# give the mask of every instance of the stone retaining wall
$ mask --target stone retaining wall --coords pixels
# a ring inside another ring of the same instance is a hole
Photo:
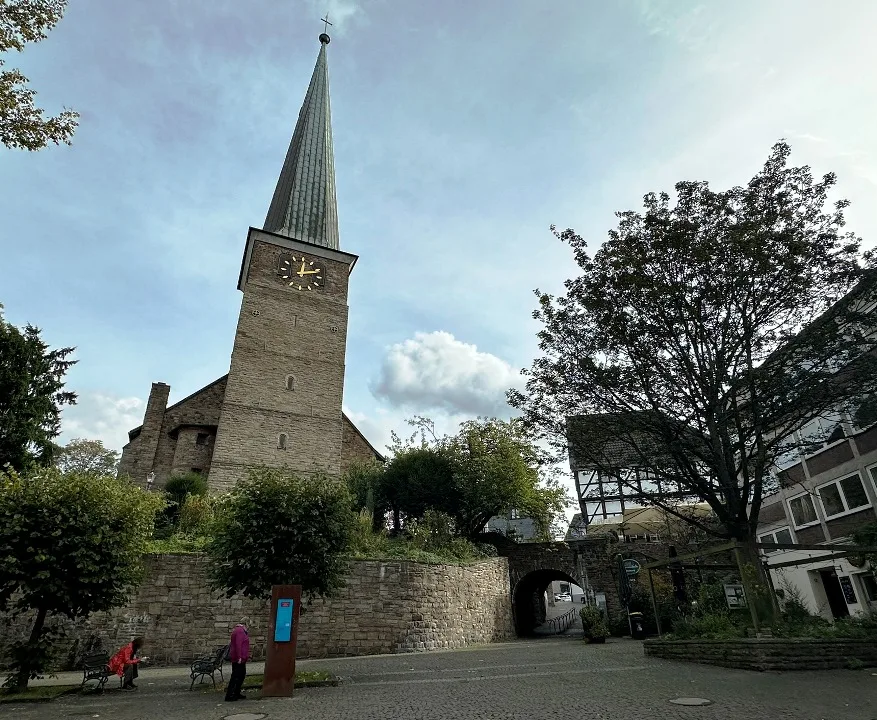
[[[434,565],[397,561],[351,561],[345,586],[336,598],[315,601],[301,616],[298,639],[298,657],[328,657],[421,651],[503,641],[513,637],[508,567],[505,558],[494,558],[466,566]],[[136,635],[145,636],[144,653],[157,663],[171,664],[191,661],[192,657],[226,643],[231,629],[242,616],[249,616],[253,659],[264,659],[269,603],[240,597],[224,598],[209,589],[206,580],[207,558],[195,555],[164,555],[149,557],[145,580],[127,605],[112,612],[96,614],[72,628],[71,642],[80,646],[99,637],[105,649],[114,650]],[[23,635],[24,621],[12,623],[7,617],[0,625],[0,632],[7,637]]]
[[[779,671],[841,669],[849,667],[877,667],[877,644],[874,640],[757,638],[719,641],[701,640],[674,640],[650,639],[643,642],[646,656],[716,665],[735,668],[764,671],[775,670]]]

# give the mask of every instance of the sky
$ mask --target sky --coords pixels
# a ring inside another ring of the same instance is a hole
[[[80,402],[64,411],[61,440],[95,438],[120,451],[130,429],[140,424],[151,382],[168,382],[173,403],[227,373],[241,298],[236,285],[247,229],[263,222],[317,54],[322,13],[330,12],[332,42],[328,48],[341,248],[361,256],[351,278],[344,409],[375,446],[382,449],[412,414],[428,415],[446,433],[474,415],[510,416],[504,397],[537,355],[534,289],[556,293],[577,270],[569,250],[548,229],[572,227],[597,248],[615,224],[614,212],[640,208],[643,195],[685,180],[706,180],[718,190],[749,181],[780,137],[792,143],[792,162],[838,175],[837,196],[849,198],[848,225],[871,247],[877,238],[877,86],[868,67],[877,67],[877,5],[870,0],[739,0],[735,2],[557,0],[549,5],[526,0],[320,0],[152,0],[148,3],[76,1],[46,40],[5,59],[30,77],[40,106],[53,113],[70,106],[82,114],[72,147],[53,146],[36,153],[0,149],[0,297],[8,322],[38,325],[51,346],[75,346],[77,363],[67,377]]]

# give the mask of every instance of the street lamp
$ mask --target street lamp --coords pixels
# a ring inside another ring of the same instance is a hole
[[[148,492],[150,492],[154,483],[155,479],[155,472],[150,472],[146,478],[146,488]]]

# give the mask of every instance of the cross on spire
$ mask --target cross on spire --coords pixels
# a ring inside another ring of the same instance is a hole
[[[328,26],[334,25],[328,19],[329,15],[328,11],[325,16],[325,17],[320,19],[324,24],[324,33],[327,33],[328,29]]]

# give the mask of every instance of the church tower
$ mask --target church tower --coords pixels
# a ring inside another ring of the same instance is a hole
[[[327,59],[328,34],[319,36],[321,48],[262,230],[249,228],[238,284],[243,295],[225,394],[223,399],[208,480],[212,493],[230,489],[254,466],[288,467],[293,473],[304,474],[320,469],[338,475],[341,469],[342,431],[342,398],[345,366],[348,278],[358,257],[340,250],[336,198]]]

